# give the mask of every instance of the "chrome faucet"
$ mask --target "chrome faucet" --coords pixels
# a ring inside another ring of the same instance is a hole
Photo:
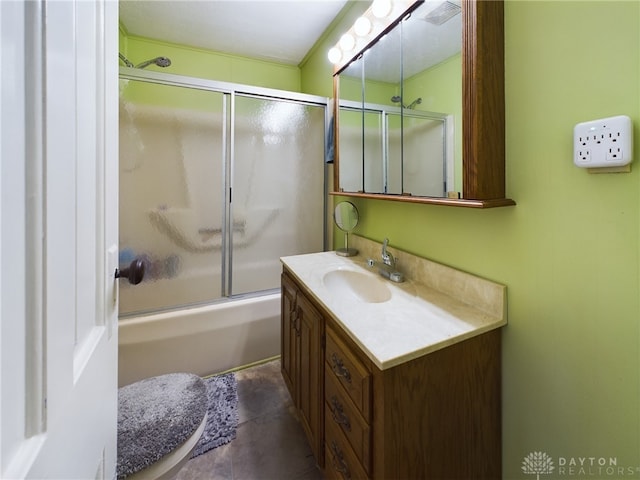
[[[387,251],[388,239],[389,238],[385,238],[383,242],[382,249],[382,259],[384,264],[388,266],[395,267],[395,259],[391,253]]]
[[[396,269],[396,260],[392,254],[387,251],[388,239],[389,238],[385,238],[383,242],[382,251],[382,261],[383,263],[379,265],[378,271],[380,275],[394,282],[400,283],[404,281],[404,275]],[[371,261],[370,265],[373,266],[373,261]]]

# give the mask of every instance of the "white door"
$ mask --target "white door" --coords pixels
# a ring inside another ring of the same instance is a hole
[[[0,1],[0,163],[0,375],[0,478],[110,479],[115,476],[117,401],[117,289],[113,276],[117,263],[117,2],[113,0],[33,0],[29,1]]]

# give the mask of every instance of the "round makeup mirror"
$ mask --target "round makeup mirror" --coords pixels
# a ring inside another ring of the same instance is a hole
[[[348,235],[357,226],[359,217],[357,208],[351,202],[344,201],[337,204],[334,211],[334,219],[335,223],[339,229],[345,232],[345,247],[336,250],[336,254],[342,256],[354,256],[358,254],[357,249],[349,247],[348,240]]]

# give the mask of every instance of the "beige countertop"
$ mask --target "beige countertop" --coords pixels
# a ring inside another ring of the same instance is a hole
[[[488,280],[402,252],[395,255],[406,265],[413,263],[407,271],[420,273],[402,283],[394,283],[379,276],[376,267],[368,267],[364,256],[342,257],[331,251],[284,257],[280,260],[288,270],[332,316],[380,369],[387,369],[431,352],[499,327],[506,325],[506,287]],[[330,288],[324,278],[327,273],[336,270],[349,270],[377,277],[389,288],[391,295],[388,300],[378,303],[369,303],[348,292],[336,292],[335,288]],[[439,277],[449,274],[450,281],[446,282],[448,293],[429,285],[429,266],[439,270]]]

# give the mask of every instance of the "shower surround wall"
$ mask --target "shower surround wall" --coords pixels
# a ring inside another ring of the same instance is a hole
[[[230,302],[239,296],[270,293],[280,285],[280,256],[317,251],[324,249],[324,146],[326,98],[265,89],[260,89],[123,68],[120,83],[120,265],[125,266],[134,258],[142,258],[147,269],[144,282],[135,286],[121,281],[120,296],[121,332],[126,334],[127,322],[132,326],[141,324],[135,315],[171,310],[176,325],[189,321],[191,307]],[[219,325],[210,324],[218,341],[234,344],[232,315],[225,314],[225,337],[220,337]],[[243,315],[243,326],[237,333],[244,336],[250,319]],[[273,338],[273,355],[278,352],[279,334]],[[155,336],[153,327],[145,323],[149,340]],[[273,328],[277,331],[279,312],[273,312]],[[200,314],[198,330],[202,335],[206,329]],[[218,371],[230,365],[210,365],[210,371]],[[259,360],[250,354],[237,362]],[[271,295],[264,295],[265,301],[280,303]],[[264,306],[265,311],[274,310],[269,303]],[[261,329],[265,328],[265,319],[260,317]],[[217,321],[213,312],[211,322]]]

